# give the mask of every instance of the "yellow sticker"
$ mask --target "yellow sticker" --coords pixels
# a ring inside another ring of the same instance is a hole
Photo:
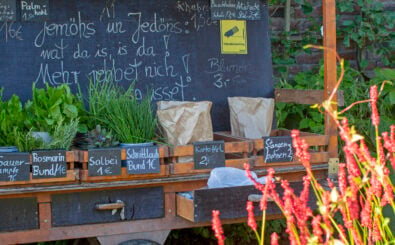
[[[247,54],[247,41],[246,24],[246,20],[220,20],[221,46],[221,54]]]

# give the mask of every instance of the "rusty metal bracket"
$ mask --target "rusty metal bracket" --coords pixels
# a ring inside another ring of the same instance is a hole
[[[330,158],[328,164],[328,177],[332,179],[336,179],[338,174],[339,168],[339,158]]]

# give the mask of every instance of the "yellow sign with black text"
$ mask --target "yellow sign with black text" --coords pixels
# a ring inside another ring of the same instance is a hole
[[[246,24],[246,20],[220,20],[221,46],[221,54],[247,54],[247,41]]]

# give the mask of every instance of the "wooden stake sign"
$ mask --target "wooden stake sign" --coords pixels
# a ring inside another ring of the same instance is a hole
[[[29,153],[0,153],[0,181],[25,181],[30,179],[30,157]]]
[[[225,167],[225,160],[224,141],[209,141],[205,142],[193,142],[194,150],[194,169],[212,169],[218,167]]]
[[[289,162],[293,161],[293,155],[292,138],[289,136],[280,136],[276,137],[265,137],[263,138],[264,142],[264,162],[266,163],[279,162]]]
[[[60,150],[58,151],[40,151],[32,152],[32,175],[33,179],[46,178],[57,178],[66,177],[67,171],[66,155],[66,151]]]
[[[156,173],[160,173],[159,149],[158,146],[136,146],[134,147],[130,147],[126,149],[126,154],[127,170],[128,174],[139,174]]]
[[[88,163],[88,176],[106,176],[121,175],[121,149],[92,149],[88,151],[89,160]]]

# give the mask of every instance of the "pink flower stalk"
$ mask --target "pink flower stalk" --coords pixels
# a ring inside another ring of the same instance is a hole
[[[361,146],[359,152],[360,150],[361,155],[363,155],[363,160],[361,158],[359,159],[362,163],[363,162],[364,159],[365,160],[369,162],[372,168],[376,164],[376,160],[372,157],[364,140],[362,138],[361,142]]]
[[[310,186],[311,178],[310,176],[304,176],[303,179],[303,183],[304,187],[300,195],[300,200],[303,205],[306,206],[308,201],[309,195],[309,190]]]
[[[218,245],[224,245],[224,240],[225,238],[223,234],[224,233],[222,227],[221,222],[219,218],[219,216],[220,212],[217,210],[213,210],[212,213],[212,229],[215,233],[215,237],[216,237],[218,241]]]
[[[339,171],[338,175],[339,187],[341,195],[344,196],[346,194],[347,184],[346,174],[345,169],[345,165],[344,163],[340,163],[339,166]]]
[[[378,179],[376,175],[377,174],[372,173],[371,177],[370,178],[371,189],[370,187],[368,191],[372,191],[372,194],[376,196],[377,198],[381,198],[382,192],[382,185]]]
[[[320,207],[322,217],[325,225],[327,226],[325,230],[326,242],[326,244],[329,240],[332,234],[332,228],[330,218],[330,206],[331,204],[330,199],[330,195],[329,191],[324,191],[322,195],[322,197],[323,207]]]
[[[355,160],[354,156],[351,152],[349,147],[347,145],[343,147],[344,152],[346,157],[347,169],[350,175],[354,176],[356,177],[361,175],[361,172]]]
[[[327,177],[327,183],[330,189],[334,189],[335,188],[334,184],[329,177],[328,179]]]
[[[309,176],[310,175],[312,174],[311,170],[310,159],[311,157],[308,151],[309,146],[308,145],[305,141],[305,140],[300,138],[300,132],[297,130],[292,130],[291,132],[291,136],[293,140],[293,146],[295,150],[295,154],[299,159],[305,168]]]
[[[320,225],[321,220],[321,216],[319,215],[317,215],[313,217],[312,222],[312,226],[314,237],[315,235],[318,239],[318,242],[321,243],[322,243],[322,238],[323,232]]]
[[[364,203],[364,206],[361,213],[361,225],[364,227],[372,228],[371,216],[372,210],[371,201],[372,203],[372,194],[368,189],[366,199]]]
[[[255,219],[253,210],[254,210],[253,202],[249,201],[247,203],[247,207],[246,209],[248,213],[248,226],[254,231],[258,230],[257,229],[257,225]]]
[[[244,166],[244,167],[246,171],[246,175],[254,184],[256,189],[260,190],[262,193],[262,197],[260,201],[260,208],[262,211],[267,209],[267,200],[269,196],[270,192],[270,190],[274,188],[274,184],[273,184],[272,180],[274,176],[275,171],[271,168],[268,169],[268,173],[266,177],[266,181],[267,180],[265,185],[263,185],[258,182],[252,177],[249,164],[245,163]]]
[[[386,162],[385,157],[384,149],[381,141],[382,138],[379,136],[377,136],[376,141],[378,145],[377,144],[378,149],[379,153],[378,151],[380,163],[381,165],[385,165]]]
[[[382,238],[379,228],[379,226],[377,218],[375,218],[375,221],[373,227],[373,232],[372,234],[374,243],[375,242],[377,242],[382,240]]]
[[[271,235],[271,245],[278,245],[278,242],[279,238],[276,232],[273,232]]]
[[[388,152],[388,157],[392,167],[394,171],[395,169],[395,155],[394,157],[395,151],[395,140],[393,139],[394,135],[394,133],[395,125],[392,125],[391,128],[391,139],[388,135],[388,132],[383,132],[382,134],[384,142],[384,147]]]
[[[372,112],[371,117],[372,123],[374,126],[378,126],[380,121],[379,112],[378,114],[377,105],[377,100],[378,96],[377,91],[377,85],[373,85],[375,86],[371,86],[370,91],[371,108]]]

